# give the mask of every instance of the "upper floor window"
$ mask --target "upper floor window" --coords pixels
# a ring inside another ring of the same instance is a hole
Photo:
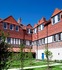
[[[60,21],[60,14],[55,15],[57,16],[52,17],[52,24],[55,24]]]
[[[16,31],[19,31],[19,26],[16,26]]]
[[[7,29],[7,23],[3,23],[4,30],[5,29]]]
[[[38,31],[40,31],[44,29],[44,24],[42,24],[38,26]]]
[[[10,25],[10,29],[13,30],[14,28],[14,27],[11,23]]]
[[[32,33],[32,30],[31,29],[27,29],[27,33],[30,34]]]
[[[36,27],[33,31],[33,33],[37,33],[37,29]]]

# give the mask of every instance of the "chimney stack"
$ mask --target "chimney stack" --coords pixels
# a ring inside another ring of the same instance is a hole
[[[21,18],[19,18],[17,22],[20,24],[21,24]]]

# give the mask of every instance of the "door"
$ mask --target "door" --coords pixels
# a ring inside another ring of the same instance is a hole
[[[42,60],[44,60],[44,53],[42,53]]]

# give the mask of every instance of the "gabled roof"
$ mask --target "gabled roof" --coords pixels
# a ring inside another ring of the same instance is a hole
[[[17,22],[13,17],[14,16],[10,16],[1,21],[3,22],[10,23],[10,24],[19,25]]]
[[[43,17],[40,21],[39,19],[38,25],[42,24],[47,21],[46,20],[44,17]]]
[[[33,28],[36,28],[38,25],[39,24],[35,24]]]
[[[54,10],[54,12],[51,17],[52,17],[61,12],[62,10],[61,10],[57,8]]]
[[[29,24],[25,27],[32,29],[32,28],[31,24]]]

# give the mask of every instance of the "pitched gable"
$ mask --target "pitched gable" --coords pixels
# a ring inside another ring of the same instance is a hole
[[[54,12],[51,17],[52,17],[61,12],[61,10],[57,8],[54,10]]]
[[[27,27],[28,28],[32,29],[32,28],[31,24],[28,24]]]
[[[5,22],[16,25],[19,25],[15,19],[11,16],[7,17],[7,18],[2,21]]]

